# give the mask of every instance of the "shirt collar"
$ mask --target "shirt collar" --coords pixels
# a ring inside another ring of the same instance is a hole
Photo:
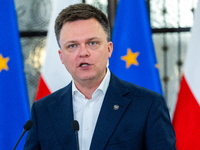
[[[93,94],[100,90],[101,91],[102,91],[105,96],[105,92],[106,93],[110,80],[110,71],[107,67],[107,71],[105,76],[98,88],[97,88]],[[84,96],[76,87],[73,79],[72,81],[72,96],[74,96],[74,94],[78,93],[80,95]]]

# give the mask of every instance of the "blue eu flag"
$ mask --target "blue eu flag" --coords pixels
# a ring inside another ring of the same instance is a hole
[[[30,117],[30,111],[25,80],[23,64],[23,59],[20,45],[19,34],[17,23],[16,14],[13,0],[1,0],[0,3],[0,149],[5,150],[10,150],[14,148],[15,144],[20,136],[23,129],[23,126]],[[23,137],[18,146],[17,149],[22,150],[24,145],[25,137]]]
[[[152,40],[152,35],[146,5],[145,0],[119,0],[118,4],[112,36],[112,40],[114,47],[112,56],[109,61],[109,67],[112,72],[120,78],[138,85],[144,87],[162,94],[162,90],[159,75],[154,48]]]

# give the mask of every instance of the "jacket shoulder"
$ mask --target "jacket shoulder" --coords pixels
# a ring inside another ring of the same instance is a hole
[[[36,107],[37,106],[41,106],[48,105],[54,102],[67,93],[68,93],[72,92],[71,88],[72,86],[72,82],[70,83],[66,86],[46,96],[42,98],[35,102]]]
[[[142,98],[148,97],[148,99],[153,98],[159,97],[163,97],[163,96],[156,92],[148,89],[144,87],[139,86],[135,84],[128,82],[118,78],[118,77],[113,74],[111,76],[111,84],[113,84],[113,87],[117,88],[114,90],[123,91],[127,91],[126,94],[131,96],[140,97],[144,97]]]

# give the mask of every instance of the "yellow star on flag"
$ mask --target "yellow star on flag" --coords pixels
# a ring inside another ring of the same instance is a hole
[[[139,64],[137,60],[137,58],[139,54],[139,52],[137,52],[133,53],[129,47],[127,50],[127,55],[121,57],[121,61],[122,60],[126,61],[126,68],[128,68],[132,65],[138,66]]]
[[[157,64],[155,64],[155,68],[157,68],[158,70],[159,66],[158,64]]]
[[[8,60],[9,62],[9,57],[3,58],[2,54],[0,54],[0,73],[3,69],[7,71],[9,69],[7,65]]]

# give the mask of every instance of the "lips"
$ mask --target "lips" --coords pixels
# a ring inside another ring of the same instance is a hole
[[[89,63],[80,63],[79,67],[86,67],[90,65]]]
[[[85,67],[89,65],[88,63],[82,63],[81,62],[80,67]]]

